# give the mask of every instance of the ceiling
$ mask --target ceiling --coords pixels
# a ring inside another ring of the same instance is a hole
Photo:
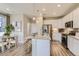
[[[0,3],[0,12],[1,12],[9,14],[14,14],[21,13],[26,15],[31,18],[31,17],[36,16],[43,15],[45,17],[60,17],[65,15],[76,8],[78,5],[77,3]]]

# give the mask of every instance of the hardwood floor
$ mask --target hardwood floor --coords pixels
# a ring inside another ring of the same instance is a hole
[[[29,51],[29,49],[27,49],[28,46],[27,45],[28,43],[26,43],[17,47],[15,47],[7,51],[2,53],[0,53],[0,56],[32,56],[32,53],[31,52],[32,50]],[[58,42],[57,41],[54,41],[51,43],[51,53],[52,55],[51,56],[75,56],[70,51],[66,49]],[[31,47],[30,49],[32,49]],[[29,52],[28,51],[29,51]]]
[[[64,48],[59,42],[55,41],[53,41],[51,47],[52,47],[52,51],[50,52],[52,52],[52,56],[73,56],[73,55],[69,50]]]

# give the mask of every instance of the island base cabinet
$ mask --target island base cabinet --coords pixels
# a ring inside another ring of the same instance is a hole
[[[37,39],[32,39],[32,56],[50,56],[50,40],[45,40],[39,39],[35,40]]]

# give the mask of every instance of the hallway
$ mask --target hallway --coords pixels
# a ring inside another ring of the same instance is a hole
[[[55,56],[74,56],[71,52],[63,47],[59,42],[55,41],[53,41],[51,47],[52,45],[52,55]]]

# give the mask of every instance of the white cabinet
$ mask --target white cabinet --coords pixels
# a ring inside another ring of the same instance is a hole
[[[79,28],[79,8],[77,8],[77,9],[73,11],[73,21],[74,19],[73,26],[75,28]]]
[[[75,55],[78,55],[79,57],[79,38],[77,39],[76,37],[75,39],[75,35],[74,37],[70,36],[68,38],[68,47],[71,52]]]
[[[79,8],[78,8],[74,10],[68,14],[64,17],[63,17],[61,22],[62,22],[65,27],[65,23],[69,21],[73,20],[73,28],[79,28]]]
[[[53,40],[59,41],[61,44],[61,33],[57,32],[53,32]]]
[[[70,51],[74,54],[74,51],[73,53],[74,49],[74,39],[72,37],[68,36],[68,47]]]
[[[32,56],[50,56],[50,40],[38,39],[32,39]]]

